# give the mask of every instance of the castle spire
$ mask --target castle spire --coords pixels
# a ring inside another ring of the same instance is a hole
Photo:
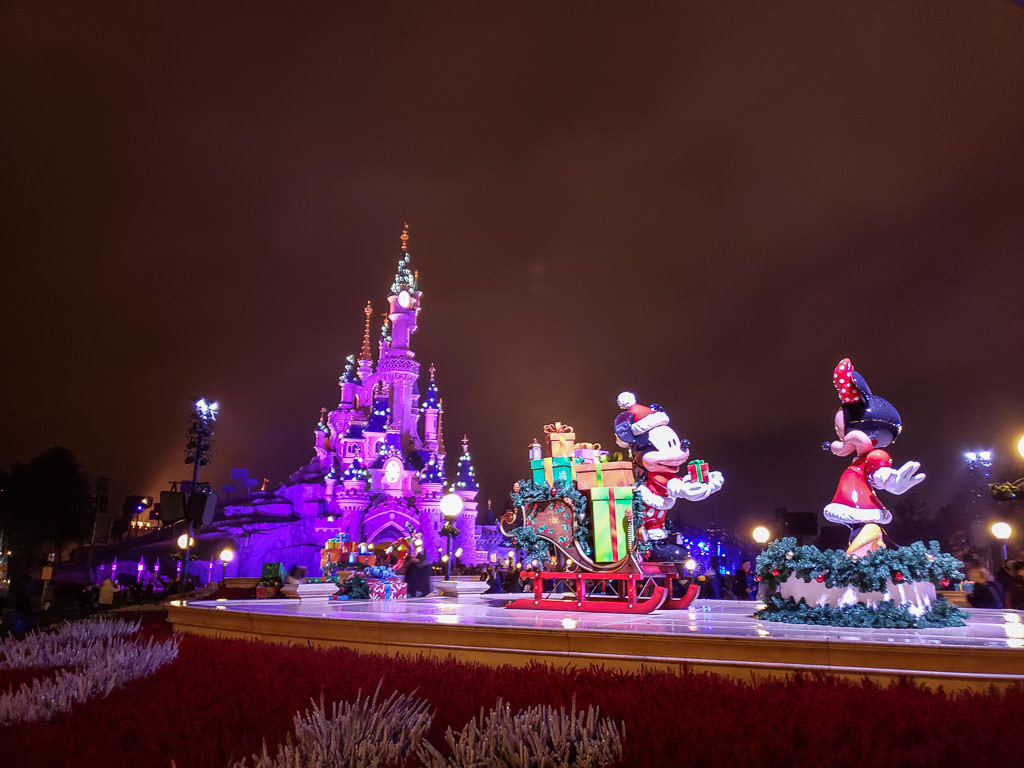
[[[409,235],[408,230],[408,224],[404,224],[401,236],[401,255],[398,261],[395,277],[390,288],[390,295],[398,296],[403,289],[415,294],[417,288],[417,274],[410,268],[410,260],[411,256],[408,250]]]
[[[443,436],[443,397],[439,401],[437,424],[437,438],[438,448],[437,453],[443,456],[446,455],[446,451]]]
[[[362,360],[372,361],[372,353],[370,343],[370,319],[373,313],[372,304],[369,300],[364,309],[365,318],[364,331],[362,345],[359,359]]]
[[[439,394],[437,384],[435,378],[436,369],[432,363],[429,369],[430,379],[425,397],[421,405],[422,409],[439,409]]]

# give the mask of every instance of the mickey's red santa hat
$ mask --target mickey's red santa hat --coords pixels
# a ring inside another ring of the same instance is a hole
[[[657,405],[647,406],[638,403],[635,394],[627,391],[619,394],[617,398],[617,403],[620,409],[626,411],[616,418],[615,424],[616,440],[619,446],[624,448],[631,447],[642,449],[647,443],[646,433],[658,426],[669,425],[669,415]]]

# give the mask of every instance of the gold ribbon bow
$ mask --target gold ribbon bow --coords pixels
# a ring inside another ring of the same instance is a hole
[[[599,443],[577,442],[575,445],[575,449],[580,450],[601,450],[601,444]]]
[[[543,429],[546,434],[559,433],[568,433],[575,432],[574,427],[563,424],[559,421],[554,422],[556,423],[544,425]]]

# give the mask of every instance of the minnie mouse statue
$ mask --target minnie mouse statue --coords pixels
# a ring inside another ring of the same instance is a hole
[[[863,376],[855,370],[850,359],[845,357],[835,368],[832,378],[842,404],[834,419],[837,440],[823,443],[823,449],[839,456],[855,455],[851,465],[842,473],[834,499],[823,509],[824,517],[829,521],[850,526],[851,532],[847,555],[859,557],[885,546],[881,526],[890,523],[892,516],[875,494],[875,489],[901,495],[925,479],[925,475],[918,472],[920,462],[908,461],[900,469],[893,469],[891,456],[883,449],[895,441],[902,429],[899,413],[893,405],[883,398],[872,393]]]
[[[618,446],[632,448],[634,455],[634,471],[639,480],[638,493],[644,507],[644,520],[639,534],[652,543],[651,553],[648,559],[661,562],[682,562],[689,556],[684,549],[669,541],[664,527],[668,511],[678,497],[690,501],[700,501],[721,489],[724,479],[720,471],[707,472],[706,481],[694,480],[679,473],[689,458],[690,440],[681,440],[669,424],[669,415],[658,405],[645,406],[637,403],[636,396],[630,392],[622,392],[617,399],[618,407],[624,411],[617,416],[614,427]]]

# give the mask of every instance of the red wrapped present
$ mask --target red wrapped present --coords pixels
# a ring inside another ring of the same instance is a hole
[[[707,462],[702,460],[693,460],[688,463],[687,467],[689,475],[691,481],[695,482],[706,483],[709,481],[709,474],[710,470]]]
[[[401,578],[374,579],[369,578],[365,580],[369,590],[369,600],[374,601],[406,599],[407,595],[407,583]]]

